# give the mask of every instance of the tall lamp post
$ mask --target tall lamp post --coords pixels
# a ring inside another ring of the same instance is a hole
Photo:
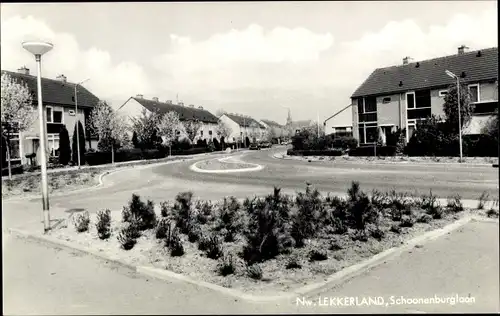
[[[80,170],[81,165],[80,152],[79,131],[79,127],[78,111],[78,107],[77,88],[80,84],[81,85],[87,81],[91,79],[89,78],[75,84],[74,90],[75,104],[75,114],[77,119],[75,125],[76,132],[77,150],[77,155],[78,167]]]
[[[22,43],[23,48],[33,54],[37,63],[38,72],[37,75],[37,85],[38,105],[40,128],[40,149],[41,179],[43,211],[44,233],[50,230],[49,198],[48,195],[47,170],[46,147],[46,123],[43,106],[42,96],[41,73],[41,56],[50,51],[53,47],[52,43],[31,41]]]
[[[446,75],[456,80],[457,100],[458,107],[459,133],[459,142],[460,158],[459,162],[462,162],[463,155],[462,152],[462,133],[461,118],[461,114],[460,93],[460,84],[459,77],[455,75],[455,74],[448,70],[445,70]]]

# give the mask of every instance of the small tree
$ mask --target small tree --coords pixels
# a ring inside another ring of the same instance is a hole
[[[445,114],[446,118],[446,122],[450,125],[451,132],[458,132],[458,107],[457,88],[456,84],[450,86],[444,100],[443,110]],[[470,94],[466,85],[460,82],[460,101],[461,129],[470,121],[472,115],[473,109],[470,104]]]
[[[140,116],[132,119],[132,130],[136,133],[139,147],[143,150],[146,149],[151,149],[155,148],[159,141],[157,135],[157,130],[158,122],[160,118],[160,114],[156,111],[149,111],[144,108]]]
[[[227,139],[231,134],[232,133],[232,129],[226,124],[221,120],[219,120],[216,129],[216,134],[221,140],[221,145],[223,146],[224,141],[223,140]],[[222,150],[226,149],[222,147]]]
[[[481,132],[483,134],[487,135],[493,139],[498,145],[499,129],[498,112],[498,108],[497,108],[494,115],[487,123],[483,128]]]
[[[158,134],[163,138],[164,144],[169,147],[169,156],[171,156],[171,151],[173,142],[177,137],[177,133],[183,126],[181,122],[177,113],[173,111],[170,111],[161,116],[158,122]]]
[[[199,131],[202,127],[202,123],[198,120],[194,119],[196,120],[187,120],[183,122],[183,126],[187,136],[189,140],[193,143]]]
[[[62,125],[62,126],[59,133],[59,160],[60,164],[64,165],[68,165],[71,159],[71,147],[69,135],[68,131],[65,125]]]
[[[33,104],[32,96],[26,84],[17,82],[7,73],[1,75],[1,116],[2,134],[5,138],[6,144],[6,158],[8,166],[9,179],[12,178],[10,155],[11,151],[11,139],[12,133],[22,132],[31,127],[37,116],[35,108]]]
[[[74,133],[73,131],[72,140],[72,159],[73,163],[78,163],[78,157],[77,140],[77,136],[76,129],[78,125],[78,136],[79,140],[80,156],[80,162],[83,164],[85,161],[85,153],[86,149],[85,144],[85,136],[83,127],[82,123],[78,119],[78,124],[75,124]]]

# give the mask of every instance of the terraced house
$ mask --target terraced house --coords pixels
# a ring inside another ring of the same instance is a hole
[[[498,47],[466,52],[466,46],[460,46],[457,54],[453,55],[410,63],[408,57],[404,58],[402,65],[375,69],[372,73],[351,96],[353,120],[353,134],[360,144],[375,143],[380,136],[385,143],[386,134],[397,127],[406,128],[406,139],[409,140],[416,127],[416,120],[428,118],[431,114],[444,116],[443,108],[444,98],[450,85],[455,85],[457,80],[446,74],[447,70],[458,76],[461,82],[467,85],[471,98],[471,103],[474,109],[473,116],[469,124],[464,130],[464,134],[479,134],[482,126],[498,108]]]
[[[243,115],[231,113],[225,113],[220,117],[221,121],[228,125],[231,129],[232,133],[231,133],[226,141],[227,143],[243,142],[247,136],[251,142],[259,141],[263,140],[263,139],[266,134],[266,127],[261,123],[251,117]]]
[[[172,111],[177,113],[181,122],[188,120],[197,120],[202,123],[202,126],[198,132],[194,140],[196,141],[199,139],[208,141],[218,137],[216,134],[216,129],[218,122],[218,118],[201,106],[196,107],[193,105],[186,106],[181,102],[178,104],[173,104],[171,100],[161,101],[156,96],[151,99],[147,99],[141,94],[139,94],[134,97],[130,97],[118,110],[129,118],[139,117],[145,108],[148,112],[157,111],[160,113],[166,113]],[[179,135],[181,138],[187,135]]]
[[[85,135],[79,135],[86,138],[86,148],[97,148],[97,138],[90,131],[88,123],[91,111],[95,105],[99,102],[98,98],[83,86],[68,82],[66,76],[61,75],[56,79],[41,77],[43,106],[45,107],[48,150],[52,157],[57,157],[59,150],[59,134],[61,126],[65,125],[71,138],[77,121],[81,121],[85,129]],[[26,164],[31,161],[25,156],[35,153],[35,159],[40,156],[40,149],[39,120],[37,119],[29,130],[19,133],[14,133],[11,139],[12,148],[11,153],[11,162],[15,164]],[[37,84],[37,77],[30,74],[30,70],[25,67],[20,67],[17,72],[6,71],[2,70],[2,74],[7,73],[17,82],[26,84],[32,95],[33,105],[38,107]],[[77,94],[78,113],[76,113],[75,102],[75,91]]]

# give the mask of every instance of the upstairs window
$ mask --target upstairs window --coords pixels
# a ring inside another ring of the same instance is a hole
[[[385,97],[384,99],[383,97],[382,103],[385,104],[390,103],[391,102],[391,98],[389,97]]]
[[[46,113],[47,123],[59,123],[59,124],[63,123],[63,113],[64,112],[55,110],[51,107],[47,106],[46,109]]]
[[[471,100],[470,101],[474,103],[474,102],[478,102],[480,101],[480,97],[479,84],[475,84],[473,85],[469,85],[469,92]]]

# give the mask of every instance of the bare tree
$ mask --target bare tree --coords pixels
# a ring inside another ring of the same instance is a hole
[[[12,177],[11,164],[11,139],[12,133],[19,133],[24,131],[31,127],[37,117],[36,110],[33,104],[33,100],[27,85],[22,83],[17,82],[8,74],[2,74],[1,79],[1,116],[2,134],[4,135],[7,145],[7,158],[9,178],[10,180]],[[40,141],[44,141],[42,136]]]
[[[176,139],[178,131],[183,128],[182,124],[177,113],[173,111],[170,111],[161,116],[160,120],[158,122],[158,130],[159,134],[163,139],[164,143],[169,147],[169,156],[171,156],[171,149],[173,141]]]
[[[215,131],[217,136],[218,136],[220,141],[223,136],[225,143],[227,142],[227,138],[231,135],[232,131],[232,129],[225,123],[221,120],[219,119],[217,126]]]
[[[136,118],[132,118],[132,130],[136,133],[139,144],[142,149],[149,149],[153,148],[158,143],[157,130],[158,122],[160,118],[160,114],[156,111],[149,111],[143,108],[141,115]]]
[[[199,131],[202,127],[202,123],[198,120],[194,119],[196,120],[187,120],[183,122],[182,123],[187,136],[191,143],[194,143],[194,139],[195,139]]]

